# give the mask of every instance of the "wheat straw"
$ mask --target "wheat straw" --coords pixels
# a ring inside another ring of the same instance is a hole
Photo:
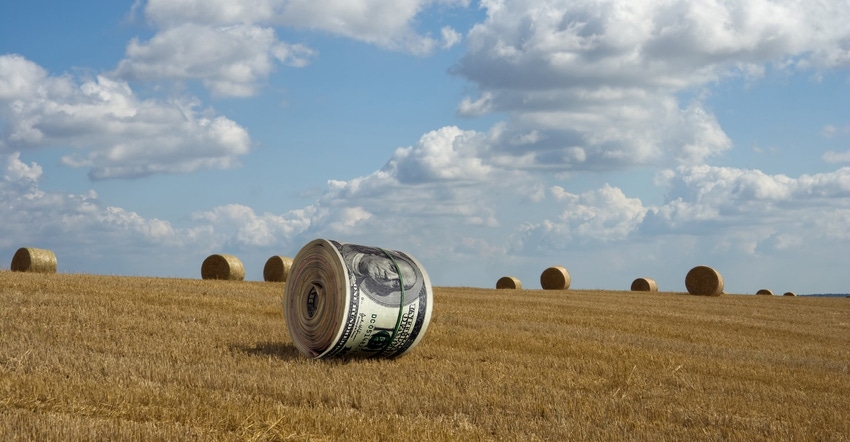
[[[631,285],[631,291],[644,291],[657,292],[658,290],[657,284],[655,280],[650,278],[636,278]]]
[[[49,273],[56,273],[57,269],[57,260],[55,255],[51,250],[34,248],[19,248],[14,255],[11,264],[10,270],[22,272]]]
[[[236,280],[240,281],[244,280],[245,272],[242,262],[236,256],[225,254],[215,254],[209,256],[203,261],[201,269],[202,279]]]
[[[756,292],[756,295],[764,295],[773,296],[773,292],[771,290],[767,289],[761,289]]]
[[[686,276],[685,284],[688,292],[693,295],[708,296],[720,296],[723,292],[724,284],[723,279],[719,272],[712,268],[707,266],[697,266],[690,270]]]
[[[292,265],[292,259],[288,257],[275,255],[269,258],[265,264],[263,272],[264,280],[268,282],[286,282]]]
[[[497,281],[496,285],[496,289],[522,289],[521,281],[517,278],[512,276],[503,276]]]
[[[541,274],[540,279],[541,287],[546,290],[564,290],[568,289],[571,283],[571,278],[569,273],[565,267],[561,266],[553,266],[544,270]]]

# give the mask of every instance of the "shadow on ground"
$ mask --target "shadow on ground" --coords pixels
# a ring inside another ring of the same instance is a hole
[[[252,345],[240,344],[233,344],[230,346],[231,350],[243,352],[253,356],[266,356],[275,357],[284,360],[292,360],[304,357],[293,344],[289,343],[273,342],[261,342]]]

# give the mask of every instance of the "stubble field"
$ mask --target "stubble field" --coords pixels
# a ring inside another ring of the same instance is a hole
[[[713,299],[679,294],[573,290],[566,291],[508,290],[436,287],[433,319],[424,340],[408,354],[395,360],[310,360],[298,354],[288,337],[281,309],[282,283],[242,282],[62,274],[46,275],[0,271],[0,440],[474,440],[847,440],[850,433],[850,299],[725,295]]]

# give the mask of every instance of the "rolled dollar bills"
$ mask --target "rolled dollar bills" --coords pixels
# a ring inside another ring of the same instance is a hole
[[[283,296],[283,309],[288,331],[293,342],[300,352],[312,358],[344,357],[372,357],[391,358],[404,354],[419,343],[427,330],[432,312],[433,294],[429,277],[425,270],[415,258],[402,252],[323,239],[316,239],[303,246],[293,260]]]

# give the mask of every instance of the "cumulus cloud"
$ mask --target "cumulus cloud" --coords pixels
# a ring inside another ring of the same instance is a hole
[[[200,0],[148,0],[144,10],[148,19],[165,26],[188,21],[207,24],[257,23],[277,20],[289,22],[300,22],[301,26],[318,28],[329,31],[339,28],[359,29],[361,33],[368,34],[376,31],[368,30],[369,16],[374,17],[374,27],[384,29],[386,33],[407,26],[419,11],[431,6],[458,7],[469,7],[470,0],[402,0],[398,1],[378,0]]]
[[[758,170],[701,165],[680,167],[676,170],[666,170],[658,183],[667,187],[667,199],[660,205],[645,205],[637,198],[627,196],[623,190],[606,184],[602,188],[578,194],[572,193],[560,186],[551,187],[549,193],[552,203],[561,210],[560,216],[539,221],[527,221],[518,226],[511,240],[513,251],[522,254],[573,249],[591,244],[633,242],[655,242],[666,236],[685,235],[695,238],[713,238],[719,248],[724,244],[746,253],[754,253],[758,248],[787,249],[807,241],[832,242],[850,239],[850,212],[843,208],[850,202],[850,168],[845,167],[832,172],[801,175],[795,178],[780,174],[768,175]]]
[[[483,163],[482,151],[486,144],[485,136],[474,131],[463,131],[456,127],[450,126],[429,132],[422,136],[417,145],[397,149],[387,165],[387,170],[391,170],[399,181],[406,183],[412,183],[428,181],[480,181],[486,179],[493,168]]]
[[[138,98],[126,82],[112,80],[104,76],[80,80],[67,76],[51,76],[41,67],[19,55],[2,55],[0,59],[0,120],[3,124],[0,150],[18,150],[52,146],[70,147],[76,151],[63,157],[62,162],[68,166],[89,168],[90,179],[131,178],[160,173],[188,173],[203,169],[235,167],[239,157],[249,152],[251,142],[246,130],[233,121],[208,110],[200,109],[198,101],[186,99],[159,100]]]
[[[216,95],[242,97],[255,95],[261,82],[273,72],[276,62],[298,67],[306,66],[314,55],[314,51],[300,44],[288,44],[277,41],[274,29],[250,25],[210,26],[185,23],[162,31],[145,43],[135,39],[128,44],[125,57],[111,75],[124,79],[150,81],[165,79],[172,80],[199,80]]]
[[[847,64],[850,59],[850,29],[844,24],[850,20],[850,10],[841,2],[822,2],[812,5],[789,1],[699,2],[680,1],[655,2],[506,0],[481,2],[487,13],[487,20],[474,26],[466,37],[468,52],[451,71],[476,83],[480,92],[459,102],[458,113],[471,116],[504,111],[511,117],[506,132],[512,136],[539,129],[542,141],[518,149],[506,144],[502,150],[521,157],[529,150],[548,152],[536,158],[536,163],[564,169],[613,169],[634,164],[665,164],[668,160],[691,165],[703,163],[731,148],[731,143],[711,112],[698,100],[680,104],[680,95],[731,77],[758,78],[767,66],[790,70],[826,69]],[[565,150],[578,147],[587,151],[587,161],[579,165],[563,159]]]
[[[670,175],[667,200],[662,205],[650,207],[640,228],[641,233],[649,236],[683,234],[716,239],[716,247],[724,244],[750,254],[768,250],[787,250],[806,243],[810,248],[814,243],[832,247],[847,241],[850,236],[850,214],[844,209],[850,201],[850,168],[842,168],[832,172],[801,175],[795,178],[780,174],[770,175],[758,170],[707,166],[681,167]]]
[[[294,210],[282,215],[266,213],[259,215],[251,208],[243,205],[235,204],[229,204],[193,214],[193,219],[197,222],[201,222],[214,227],[217,243],[244,246],[282,247],[308,227],[315,209],[311,206],[304,209]]]
[[[515,249],[529,253],[534,253],[540,250],[563,250],[575,244],[607,242],[625,239],[637,229],[648,209],[636,198],[629,198],[618,188],[606,185],[599,189],[578,194],[570,193],[560,186],[553,186],[549,191],[562,212],[556,220],[545,219],[541,222],[526,222],[519,226],[517,234],[513,239]]]
[[[195,274],[201,259],[209,253],[250,249],[279,253],[283,249],[290,250],[312,220],[314,209],[309,207],[280,214],[256,214],[252,208],[240,205],[224,205],[193,214],[191,225],[180,227],[165,219],[149,218],[124,208],[105,204],[93,190],[79,194],[42,190],[43,171],[39,163],[22,161],[20,151],[0,154],[0,234],[0,248],[15,248],[27,245],[50,248],[58,255],[61,271],[108,271],[113,268],[125,274],[134,274],[186,276]],[[257,267],[257,259],[248,257],[245,262]]]
[[[156,219],[145,219],[136,213],[117,207],[103,205],[93,190],[79,195],[44,191],[39,187],[42,176],[42,167],[32,161],[28,164],[20,160],[21,152],[13,152],[6,155],[0,154],[0,173],[3,179],[0,183],[0,216],[3,220],[0,230],[0,246],[9,247],[24,243],[54,244],[63,250],[70,245],[83,249],[97,248],[102,244],[109,244],[109,248],[148,246],[179,246],[194,235],[189,231],[178,231],[167,221]]]
[[[671,221],[687,221],[691,219],[713,219],[730,218],[738,214],[770,216],[784,216],[783,210],[823,207],[826,202],[850,198],[850,167],[841,168],[833,172],[803,175],[793,178],[780,174],[770,175],[758,170],[703,165],[689,168],[680,168],[670,184],[669,202],[657,210],[658,214]]]
[[[279,64],[294,67],[305,67],[317,56],[317,51],[303,44],[282,42],[277,37],[274,27],[317,30],[376,45],[380,47],[425,56],[438,48],[449,49],[461,41],[462,35],[450,26],[443,26],[434,37],[428,32],[418,32],[414,27],[416,16],[429,7],[468,7],[469,0],[251,0],[148,0],[144,7],[146,20],[158,30],[150,40],[133,39],[127,46],[125,57],[111,74],[116,78],[129,81],[171,81],[198,80],[214,94],[221,96],[243,97],[256,95],[264,82]],[[132,13],[140,7],[135,2]]]

